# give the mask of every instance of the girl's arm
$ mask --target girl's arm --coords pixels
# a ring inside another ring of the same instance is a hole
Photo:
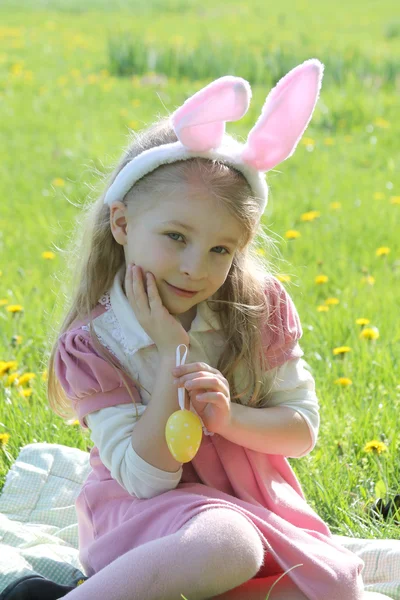
[[[265,453],[282,455],[290,457],[301,457],[311,452],[316,442],[320,423],[318,399],[315,392],[315,382],[311,373],[305,366],[309,367],[303,358],[295,358],[287,361],[278,367],[272,390],[262,407],[252,408],[238,404],[231,404],[232,424],[222,435],[228,439],[245,447]]]
[[[308,425],[302,416],[292,408],[281,406],[266,408],[255,408],[233,403],[231,407],[232,417],[230,427],[218,433],[235,444],[267,454],[276,454],[291,457],[297,457],[306,453],[312,444],[312,439]]]
[[[160,352],[160,359],[157,376],[150,400],[144,413],[134,427],[131,438],[131,443],[134,450],[144,461],[161,470],[175,473],[181,468],[182,463],[176,461],[170,452],[166,442],[165,429],[167,421],[171,414],[180,409],[177,389],[173,381],[174,377],[172,371],[176,364],[175,349],[171,349],[167,356]]]

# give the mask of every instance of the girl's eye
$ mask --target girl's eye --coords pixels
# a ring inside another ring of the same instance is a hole
[[[221,246],[217,246],[216,248],[221,248],[226,251],[225,252],[225,253],[218,252],[217,254],[222,254],[220,255],[226,254],[230,254],[230,252],[225,248]],[[170,232],[172,233],[167,233],[168,236],[173,236],[173,235],[181,237],[183,237],[183,235],[182,234],[174,233]],[[169,238],[175,240],[173,241],[178,241],[177,239],[171,238]]]
[[[183,237],[182,234],[174,233],[169,233],[166,235],[171,236],[175,235],[178,236]],[[176,241],[178,240],[173,240]],[[171,239],[173,239],[172,237]]]

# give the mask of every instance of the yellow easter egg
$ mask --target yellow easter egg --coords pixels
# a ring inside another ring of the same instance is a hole
[[[179,462],[186,463],[193,459],[197,452],[201,443],[202,435],[202,423],[199,416],[188,410],[184,409],[175,412],[171,414],[166,424],[165,434],[168,447],[173,457]]]

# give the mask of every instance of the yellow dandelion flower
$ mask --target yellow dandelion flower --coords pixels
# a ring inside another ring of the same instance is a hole
[[[328,146],[331,146],[335,144],[335,140],[331,137],[329,137],[324,139],[324,144]]]
[[[87,82],[90,84],[94,84],[94,83],[98,82],[99,78],[99,76],[95,74],[89,74],[87,78]]]
[[[338,384],[344,386],[348,386],[353,384],[351,383],[353,383],[351,379],[346,377],[340,377],[333,382],[336,384]]]
[[[137,107],[141,105],[141,100],[137,99],[133,99],[131,103],[133,107]]]
[[[259,248],[255,250],[257,255],[266,256],[266,253],[264,249],[263,248]]]
[[[3,273],[2,272],[0,269],[0,277],[1,277]]]
[[[79,579],[76,585],[78,586],[83,584],[86,580],[84,579]]]
[[[57,83],[62,87],[64,87],[68,82],[68,78],[65,76],[61,76],[57,78]]]
[[[320,216],[321,213],[318,211],[308,211],[310,212],[303,213],[301,216],[301,221],[312,221]]]
[[[366,325],[370,323],[370,320],[366,318],[359,318],[356,320],[356,324],[361,325]]]
[[[20,345],[22,343],[23,337],[20,335],[14,335],[11,340],[11,344],[14,348],[16,345]]]
[[[293,230],[287,230],[285,234],[285,238],[290,240],[291,239],[295,239],[299,237],[301,237],[301,233],[299,231]]]
[[[11,386],[16,380],[16,385],[18,385],[18,377],[21,375],[17,372],[9,375],[7,378],[6,386]]]
[[[375,278],[373,276],[369,275],[361,278],[361,281],[364,283],[368,283],[370,285],[374,285],[375,281]]]
[[[329,278],[325,275],[319,275],[315,277],[315,282],[316,284],[320,284],[328,282]]]
[[[385,196],[382,192],[375,192],[374,195],[374,199],[378,200],[382,200],[386,197]]]
[[[23,308],[21,305],[8,305],[6,308],[7,311],[12,313],[23,312],[24,309]]]
[[[378,440],[371,440],[370,442],[366,443],[363,449],[364,452],[372,452],[375,454],[382,454],[380,453],[385,452],[389,449],[388,448],[384,443]]]
[[[138,121],[134,120],[130,120],[128,123],[128,125],[130,128],[131,129],[137,129],[139,124]]]
[[[376,256],[381,256],[386,255],[390,253],[390,248],[386,247],[381,247],[376,250]]]
[[[343,347],[337,347],[333,349],[333,353],[335,356],[338,355],[342,355],[351,351],[351,348],[346,346],[341,346]]]
[[[79,426],[80,424],[79,420],[75,420],[70,423],[73,426]]]
[[[379,332],[378,328],[374,327],[369,327],[371,328],[364,328],[360,333],[359,337],[363,339],[367,339],[374,340],[379,338]]]
[[[18,75],[22,72],[24,67],[23,66],[21,63],[15,63],[15,64],[11,66],[11,71],[12,75]]]
[[[10,434],[6,433],[1,433],[0,436],[0,446],[3,447],[8,443],[10,436]]]
[[[28,372],[24,374],[19,378],[19,384],[22,385],[30,381],[31,380],[36,378],[36,374],[31,372]]]
[[[54,259],[56,255],[51,251],[44,251],[41,256],[45,259],[52,260]]]
[[[339,304],[340,300],[334,297],[330,297],[325,300],[325,304],[330,305],[335,305]]]
[[[48,377],[48,371],[46,368],[45,372],[44,370],[41,377],[42,381],[47,381]]]
[[[1,376],[7,373],[12,369],[16,369],[17,367],[17,361],[0,361],[0,376]]]
[[[0,299],[0,307],[3,306],[7,305],[8,304],[8,300],[6,299]]]
[[[325,312],[329,311],[329,307],[325,305],[320,305],[317,307],[317,311],[320,312]]]
[[[54,180],[53,178],[52,185],[54,185],[56,187],[63,187],[65,185],[65,181],[61,178],[55,178]]]
[[[32,392],[32,389],[28,388],[25,388],[20,390],[20,395],[24,397],[28,397],[31,396]]]
[[[330,203],[330,208],[334,210],[338,210],[341,209],[341,203],[339,202],[334,202]]]
[[[301,145],[302,144],[306,146],[312,145],[313,147],[315,144],[315,140],[313,138],[309,137],[303,137],[301,141]]]
[[[390,197],[390,203],[393,204],[400,204],[400,196],[394,196]],[[0,273],[1,275],[1,271]]]
[[[386,120],[380,117],[379,117],[375,119],[374,124],[379,127],[384,128],[386,129],[390,127],[390,123]]]
[[[289,275],[281,274],[277,274],[276,276],[279,281],[284,282],[289,282],[291,281],[291,277]]]

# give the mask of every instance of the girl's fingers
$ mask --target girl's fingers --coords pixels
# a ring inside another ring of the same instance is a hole
[[[162,304],[162,302],[158,292],[158,289],[153,276],[150,272],[146,274],[147,290],[148,296],[150,303],[152,303],[156,306],[158,306]]]
[[[229,395],[229,391],[224,384],[222,380],[219,379],[203,377],[199,378],[194,376],[193,378],[188,378],[185,382],[180,384],[180,387],[185,387],[189,392],[196,389],[203,388],[208,390],[210,389],[216,391],[221,392],[228,396]]]
[[[212,373],[216,375],[221,375],[221,372],[217,369],[208,365],[204,365],[204,363],[187,363],[187,364],[176,367],[172,370],[175,375],[175,373],[181,377],[188,374],[193,373],[195,374],[201,371],[209,373]]]
[[[136,302],[137,302],[140,308],[145,308],[149,309],[149,300],[144,288],[144,284],[141,273],[140,271],[135,269],[133,273],[133,283],[132,287]]]
[[[151,274],[150,273],[146,273],[145,277],[146,277],[147,290],[150,296],[150,293],[153,298],[158,295],[157,293],[158,291],[153,278]]]
[[[207,392],[205,393],[199,394],[196,396],[196,400],[200,402],[205,402],[215,404],[219,404],[220,402],[218,393]]]

